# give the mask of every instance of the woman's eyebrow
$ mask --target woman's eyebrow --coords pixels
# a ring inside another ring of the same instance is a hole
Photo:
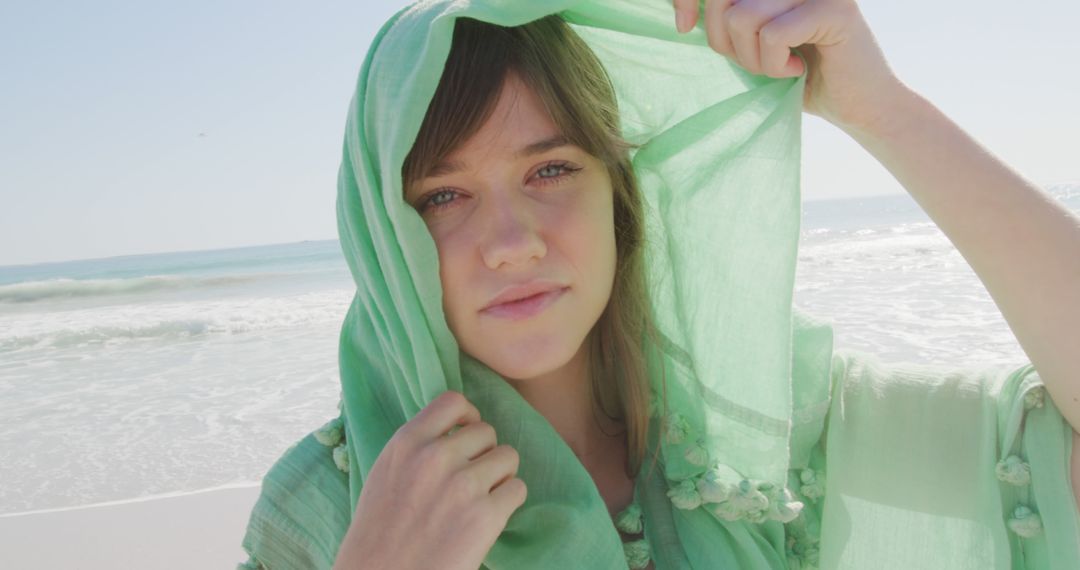
[[[572,145],[568,138],[561,134],[558,134],[553,136],[528,144],[517,151],[514,156],[515,160],[546,152],[555,148]],[[429,178],[448,175],[464,170],[466,166],[463,162],[455,160],[444,160],[432,167],[424,178]]]
[[[567,146],[571,144],[568,138],[561,134],[558,134],[551,137],[530,144],[524,147],[515,153],[515,158],[523,158],[537,154],[539,154],[558,147]]]

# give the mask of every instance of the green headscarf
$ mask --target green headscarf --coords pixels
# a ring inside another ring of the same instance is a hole
[[[779,79],[752,75],[709,48],[703,29],[677,34],[670,0],[435,0],[408,6],[384,25],[370,46],[348,114],[338,196],[339,237],[358,289],[341,331],[342,416],[315,434],[347,476],[348,506],[333,501],[335,489],[345,490],[305,442],[290,454],[309,467],[293,468],[283,458],[267,477],[244,544],[300,566],[297,550],[319,551],[321,563],[329,566],[372,465],[394,432],[445,390],[462,391],[498,433],[499,443],[512,445],[521,456],[517,475],[528,485],[528,500],[515,512],[484,562],[489,569],[626,568],[652,557],[658,568],[815,568],[823,513],[835,531],[829,561],[843,559],[850,503],[822,513],[827,484],[823,476],[825,416],[831,412],[830,452],[851,466],[838,476],[854,488],[873,488],[857,473],[896,473],[888,452],[867,453],[876,440],[850,439],[854,432],[890,437],[889,426],[856,423],[842,404],[875,409],[876,399],[850,395],[887,393],[878,381],[886,376],[834,354],[832,328],[792,309],[800,219],[800,142],[804,77]],[[635,493],[645,530],[645,552],[625,548],[590,475],[549,423],[494,371],[460,351],[443,314],[437,250],[423,219],[402,197],[402,165],[414,142],[447,60],[456,19],[466,17],[510,28],[553,14],[565,19],[598,56],[616,87],[624,138],[641,146],[631,156],[646,208],[650,302],[659,330],[682,351],[652,353],[651,380],[667,377],[667,415],[654,408],[655,419],[667,426],[663,438],[652,432],[649,450],[659,448],[663,475],[644,482],[645,460]],[[958,400],[955,409],[985,415],[1004,409],[1001,441],[1018,447],[1019,401],[1039,386],[1031,365],[986,381],[986,404],[976,408]],[[1075,527],[1075,509],[1059,512],[1058,543],[1067,542]],[[915,533],[894,532],[896,551],[917,556]],[[999,497],[992,484],[995,456],[980,481],[983,497]],[[1062,420],[1049,405],[1044,431],[1059,439]],[[998,432],[979,432],[990,444],[973,462],[992,456]],[[830,392],[853,370],[858,372],[842,398]],[[924,482],[890,483],[897,492],[921,491]],[[1061,457],[1043,452],[1043,462],[1057,470]],[[873,510],[874,520],[891,520],[891,509]],[[1062,486],[1064,479],[1055,474],[1042,489]],[[911,441],[930,441],[937,428],[929,429]],[[288,528],[274,536],[257,526]],[[937,531],[940,521],[919,528]]]

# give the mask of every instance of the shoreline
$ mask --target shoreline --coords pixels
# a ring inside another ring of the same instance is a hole
[[[31,515],[63,512],[144,502],[162,499],[182,497],[221,490],[232,489],[258,488],[262,483],[255,481],[253,482],[241,482],[227,484],[190,491],[178,491],[117,500],[63,507],[56,507],[6,513],[0,513],[0,519]]]

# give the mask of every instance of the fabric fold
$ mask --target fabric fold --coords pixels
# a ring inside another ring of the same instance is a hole
[[[913,363],[885,364],[876,356],[852,350],[837,351],[836,378],[827,429],[825,502],[821,517],[821,568],[862,568],[871,563],[882,569],[924,567],[959,569],[1060,569],[1080,567],[1080,520],[1068,475],[1072,429],[1049,400],[1030,396],[1045,391],[1033,365],[966,369]],[[1017,476],[1020,463],[1027,463],[1028,477]]]

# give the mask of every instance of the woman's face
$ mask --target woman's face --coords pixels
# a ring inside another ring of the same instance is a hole
[[[407,191],[406,199],[424,219],[438,249],[444,309],[450,328],[462,349],[506,378],[523,380],[559,370],[584,348],[584,341],[606,305],[612,290],[616,261],[611,180],[603,163],[577,146],[551,141],[561,134],[536,97],[514,73],[509,74],[491,117],[476,134],[448,156],[429,176]],[[506,288],[538,281],[557,292],[510,307],[487,308]]]

